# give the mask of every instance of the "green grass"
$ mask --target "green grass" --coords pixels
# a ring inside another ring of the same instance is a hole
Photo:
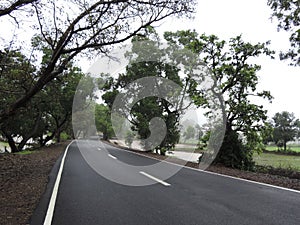
[[[34,151],[27,150],[23,150],[23,151],[15,153],[16,154],[22,155],[26,155],[34,153]]]
[[[300,152],[300,146],[296,146],[290,145],[291,146],[287,146],[287,150],[293,151],[296,152]],[[278,147],[276,146],[266,146],[266,150],[271,151],[277,151],[278,149]]]
[[[269,153],[263,153],[261,154],[255,154],[253,157],[257,165],[266,166],[271,166],[277,168],[281,168],[292,169],[298,171],[300,171],[300,156],[284,155],[275,154]]]
[[[0,140],[0,147],[6,147],[4,146],[8,147],[9,145],[9,144],[5,142],[1,142]]]

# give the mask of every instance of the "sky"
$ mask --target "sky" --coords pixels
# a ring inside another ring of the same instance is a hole
[[[221,39],[228,40],[232,37],[242,34],[243,39],[252,43],[259,42],[271,41],[270,47],[278,52],[289,48],[289,34],[284,31],[277,32],[277,23],[275,19],[272,23],[270,17],[272,12],[267,4],[267,0],[253,0],[249,1],[243,0],[198,0],[197,10],[194,20],[179,19],[173,18],[169,18],[154,24],[159,34],[163,34],[164,31],[173,31],[189,29],[195,29],[198,33],[215,34]],[[300,104],[298,91],[300,84],[300,67],[294,67],[288,66],[288,61],[280,61],[277,53],[277,59],[273,60],[263,57],[256,60],[262,67],[258,74],[259,78],[258,90],[269,90],[274,98],[271,104],[266,101],[258,101],[257,104],[263,104],[268,111],[268,116],[271,118],[276,112],[287,111],[295,113],[296,117],[300,119]],[[84,60],[78,65],[82,65],[84,71],[88,69],[93,62],[88,63]],[[3,33],[9,36],[10,33]]]
[[[259,42],[271,41],[270,48],[277,51],[289,49],[289,34],[284,31],[277,32],[277,23],[274,18],[273,23],[270,18],[272,12],[267,4],[267,0],[253,0],[249,1],[241,0],[199,0],[195,19],[191,21],[187,20],[171,18],[157,24],[157,29],[160,34],[166,31],[173,31],[189,29],[195,29],[199,34],[206,33],[207,35],[214,34],[225,40],[229,40],[229,38],[242,34],[243,39],[252,43]],[[288,61],[280,61],[277,53],[275,61],[262,56],[257,61],[262,67],[258,74],[259,78],[258,90],[269,90],[274,98],[271,104],[266,101],[258,101],[257,104],[263,104],[268,111],[268,116],[272,117],[276,112],[287,111],[295,113],[296,117],[300,119],[300,100],[298,100],[300,89],[300,67],[294,67],[288,66]]]

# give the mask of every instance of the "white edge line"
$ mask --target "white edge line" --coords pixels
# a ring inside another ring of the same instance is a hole
[[[108,154],[108,156],[114,159],[118,159],[116,157],[110,154]]]
[[[196,171],[210,174],[218,176],[220,176],[233,179],[242,181],[261,185],[278,189],[292,192],[300,194],[300,191],[298,190],[292,189],[274,185],[259,182],[251,180],[246,180],[248,179],[234,177],[229,175],[221,174],[209,171],[199,169],[181,165],[171,162],[160,160],[156,158],[149,156],[144,155],[139,153],[124,149],[114,146],[110,145],[110,146],[114,147],[118,149],[121,149],[128,152],[141,156],[152,159],[158,161],[168,163],[173,165],[182,167]],[[108,145],[110,144],[106,144]]]
[[[46,225],[51,225],[54,211],[57,195],[60,182],[64,165],[65,160],[67,152],[68,152],[69,146],[75,141],[73,141],[67,146],[62,159],[60,166],[55,183],[50,200],[47,211],[45,219],[43,224]]]
[[[169,186],[172,185],[168,183],[153,176],[149,174],[142,171],[139,172],[139,173],[157,182],[165,186]]]

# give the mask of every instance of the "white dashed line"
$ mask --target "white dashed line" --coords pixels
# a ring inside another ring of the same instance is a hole
[[[114,159],[118,159],[116,157],[110,154],[108,154],[108,156]]]
[[[123,149],[121,149],[121,151],[125,151],[130,153],[133,154],[138,155],[142,157],[148,158],[157,161],[162,162],[173,165],[182,167],[186,169],[192,170],[204,173],[211,174],[217,176],[225,177],[231,179],[238,180],[244,182],[251,183],[264,186],[273,188],[286,191],[297,193],[300,193],[300,191],[298,190],[287,188],[283,187],[260,182],[249,180],[242,178],[235,177],[228,175],[221,174],[209,171],[199,169],[186,166],[182,166],[182,165],[171,162],[159,160],[159,159],[149,156],[137,153],[129,150]],[[119,149],[115,147],[116,146],[112,146],[114,147],[117,149]],[[111,146],[113,145],[109,145]]]
[[[159,183],[165,186],[169,186],[172,185],[168,183],[153,176],[142,171],[140,171],[140,175],[141,174],[153,180],[154,180]]]

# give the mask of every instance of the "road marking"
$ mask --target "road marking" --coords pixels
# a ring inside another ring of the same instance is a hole
[[[99,151],[101,151],[101,148],[98,148]]]
[[[114,159],[118,159],[116,157],[110,154],[108,154],[108,156]]]
[[[168,183],[153,176],[149,174],[142,171],[139,172],[139,173],[151,179],[156,181],[156,182],[160,183],[165,186],[169,186],[172,185]]]
[[[122,148],[118,148],[112,145],[109,145],[116,149],[129,152],[130,153],[134,154],[147,158],[160,162],[162,162],[170,164],[192,170],[204,173],[211,174],[217,176],[225,177],[231,179],[238,180],[244,182],[256,184],[260,185],[277,189],[291,192],[298,193],[300,194],[300,191],[298,190],[287,188],[283,187],[260,182],[249,180],[243,178],[239,178],[228,175],[221,174],[205,170],[203,170],[186,166],[183,166],[172,162],[159,160],[159,159],[149,156],[148,156]],[[108,145],[110,144],[105,143]]]
[[[68,152],[69,146],[74,142],[72,141],[67,147],[63,156],[60,166],[55,183],[50,200],[47,211],[45,219],[43,224],[46,225],[51,225],[54,211],[57,195],[60,182],[64,165],[65,160],[67,152]]]

